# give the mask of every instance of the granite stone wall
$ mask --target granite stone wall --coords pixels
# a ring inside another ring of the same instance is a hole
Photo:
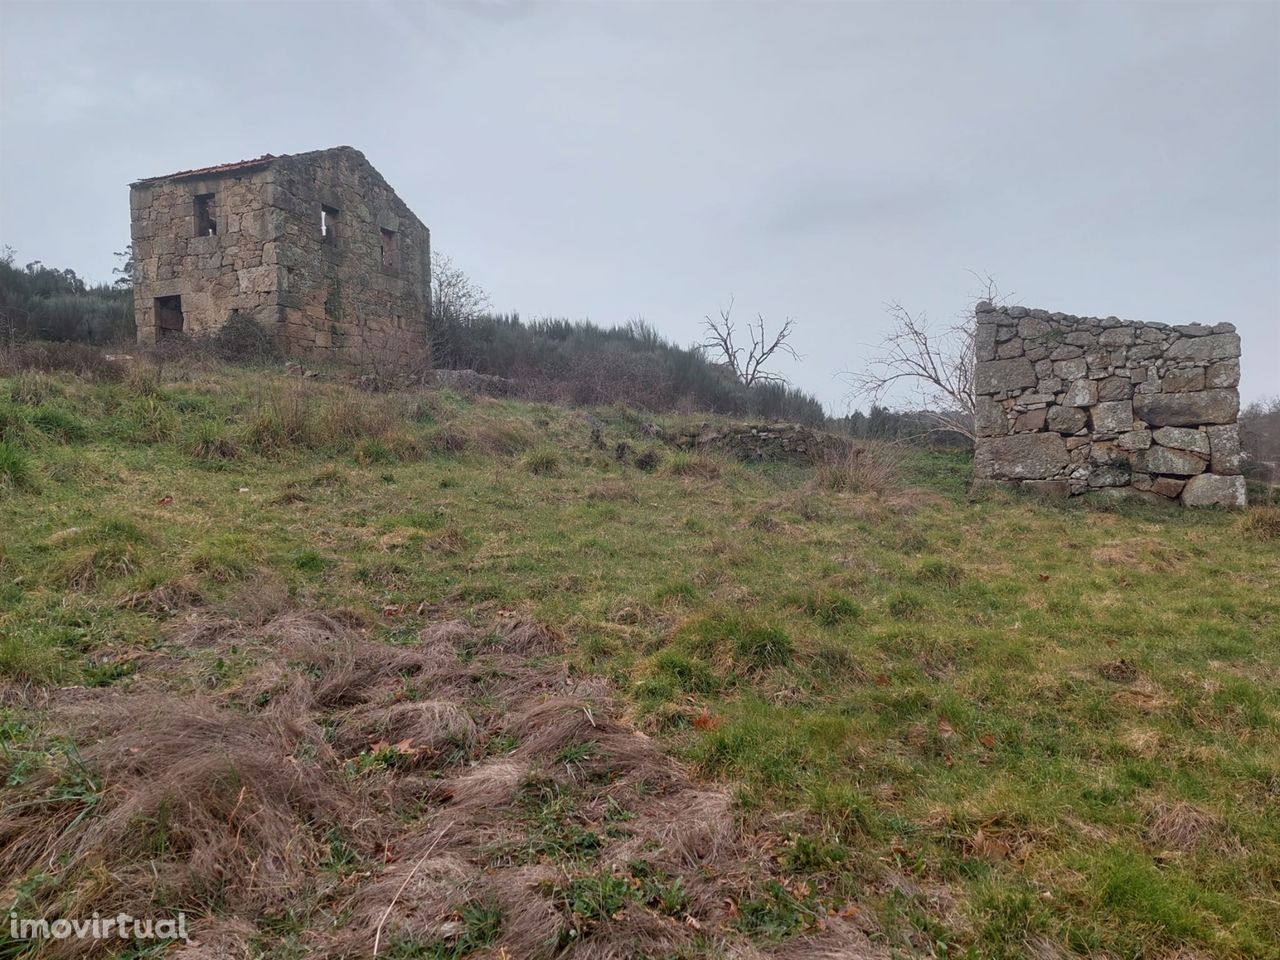
[[[1232,323],[1170,325],[1075,316],[1016,306],[998,308],[985,301],[977,304],[975,351],[975,479],[980,483],[1022,484],[1063,496],[1099,491],[1178,500],[1188,506],[1245,506],[1245,484],[1240,472],[1240,444],[1237,424],[1240,340]]]
[[[255,321],[274,336],[288,355],[314,360],[332,360],[390,371],[425,362],[430,288],[430,232],[357,149],[339,148],[230,164],[139,181],[131,186],[132,234],[136,267],[135,306],[139,342],[152,343],[175,332],[194,337],[214,333],[235,315]]]

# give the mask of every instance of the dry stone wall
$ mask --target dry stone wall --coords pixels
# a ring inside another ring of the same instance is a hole
[[[1240,443],[1237,423],[1240,339],[1232,323],[1171,325],[1074,316],[1017,306],[997,307],[984,301],[976,309],[975,370],[975,476],[978,482],[1022,484],[1065,496],[1097,490],[1179,500],[1187,506],[1245,506],[1245,482],[1240,473]]]

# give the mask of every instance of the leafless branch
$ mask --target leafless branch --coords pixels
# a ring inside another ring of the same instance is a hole
[[[780,352],[796,360],[802,359],[789,342],[795,326],[794,320],[787,318],[777,333],[770,338],[763,316],[758,314],[755,323],[749,323],[746,328],[750,339],[750,347],[745,349],[735,344],[734,337],[737,330],[731,315],[734,301],[731,297],[729,305],[719,311],[719,320],[706,315],[704,322],[706,337],[701,346],[724,364],[738,381],[747,386],[766,383],[784,384],[789,383],[784,376],[764,369],[765,365]]]
[[[975,405],[973,389],[975,328],[972,307],[952,324],[940,329],[932,328],[923,314],[914,314],[900,303],[891,301],[886,308],[893,322],[891,329],[863,370],[848,374],[850,397],[879,403],[891,392],[906,388],[914,405],[933,426],[933,431],[954,432],[973,441],[975,434],[973,421]],[[974,273],[983,288],[973,300],[1002,300],[993,278]]]

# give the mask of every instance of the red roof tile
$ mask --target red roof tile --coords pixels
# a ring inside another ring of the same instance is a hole
[[[270,154],[265,154],[260,157],[252,159],[177,172],[166,175],[139,179],[133,183],[142,184],[174,179],[197,177],[209,175],[217,175],[262,167],[286,155],[278,156]]]

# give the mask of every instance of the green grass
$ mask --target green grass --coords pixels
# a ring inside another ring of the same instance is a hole
[[[1014,957],[1039,939],[1080,955],[1274,957],[1280,937],[1276,866],[1280,852],[1280,548],[1273,516],[1049,503],[999,492],[966,493],[967,459],[951,452],[911,454],[903,465],[910,491],[893,497],[816,490],[809,470],[660,455],[640,466],[614,459],[614,443],[650,447],[629,411],[598,409],[608,450],[594,448],[580,412],[427,391],[371,397],[333,384],[286,384],[268,374],[216,371],[204,388],[153,382],[87,384],[64,375],[1,384],[0,439],[0,678],[19,685],[132,685],[134,655],[163,640],[164,617],[123,602],[139,591],[182,580],[212,605],[276,582],[301,606],[355,609],[397,643],[411,643],[425,616],[485,620],[509,610],[559,626],[568,638],[571,671],[608,677],[640,721],[703,713],[706,722],[654,723],[664,746],[703,776],[732,785],[740,815],[773,826],[783,869],[809,887],[771,887],[739,904],[736,925],[765,942],[814,928],[819,895],[849,899],[872,911],[890,943],[910,934],[942,956]],[[584,931],[618,901],[673,904],[628,866],[624,890],[593,860],[610,826],[586,821],[570,797],[545,786],[527,788],[523,836],[499,853],[512,861],[563,866],[562,909]],[[1217,840],[1170,851],[1150,830],[1151,809],[1189,803],[1220,823]],[[482,905],[458,909],[469,939],[396,944],[401,956],[461,956],[490,942],[501,915]],[[211,689],[253,669],[247,654],[200,667]],[[352,761],[350,775],[373,777],[398,758],[371,752]],[[585,746],[558,759],[571,772],[591,762]]]

